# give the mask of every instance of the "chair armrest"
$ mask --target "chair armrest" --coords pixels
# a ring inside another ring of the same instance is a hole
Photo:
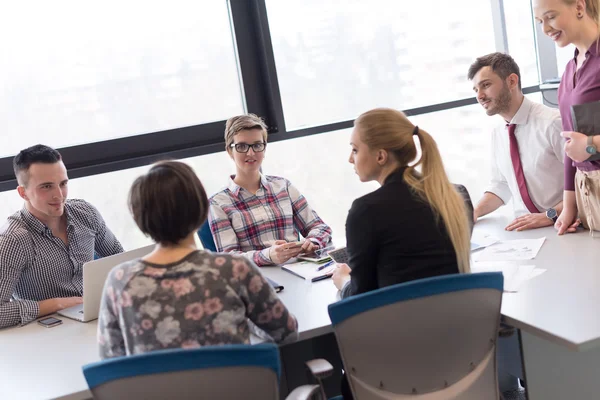
[[[314,377],[320,380],[328,377],[333,374],[333,367],[327,360],[323,359],[312,359],[314,360],[307,361],[306,364],[309,369]]]
[[[314,395],[320,391],[320,385],[303,385],[294,389],[286,398],[286,400],[307,400],[311,399]]]

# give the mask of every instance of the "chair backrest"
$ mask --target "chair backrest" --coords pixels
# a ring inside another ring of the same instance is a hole
[[[217,252],[216,247],[208,221],[205,221],[200,228],[197,233],[200,240],[205,250],[209,250],[213,252]]]
[[[457,191],[463,199],[465,205],[465,209],[467,217],[469,224],[470,231],[472,234],[474,225],[473,216],[474,209],[472,201],[469,193],[467,189],[464,185],[458,184],[454,184],[454,186]]]
[[[251,345],[235,345],[213,346],[196,349],[170,349],[110,359],[84,366],[83,372],[95,400],[142,399],[150,400],[159,399],[232,399],[251,398],[279,400],[278,390],[280,371],[279,348],[274,344]]]
[[[496,343],[503,287],[503,278],[501,273],[447,275],[395,285],[345,299],[329,306],[329,312],[350,386],[357,400],[374,399],[393,399],[418,398],[423,400],[444,399],[497,399]]]

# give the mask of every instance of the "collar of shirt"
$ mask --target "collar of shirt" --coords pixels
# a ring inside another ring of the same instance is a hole
[[[33,231],[43,235],[45,234],[47,235],[51,233],[50,228],[42,222],[36,217],[24,206],[21,211],[21,216],[26,225]],[[74,225],[74,224],[69,212],[70,206],[66,201],[64,207],[64,212],[66,216],[67,220],[67,229]]]
[[[230,181],[228,186],[228,190],[235,196],[238,197],[240,192],[242,188],[234,182],[235,175],[230,175]],[[268,187],[268,182],[265,176],[266,175],[260,174],[260,180],[261,184],[265,189],[265,191]]]
[[[589,54],[596,56],[598,55],[598,46],[600,45],[599,40],[595,40],[586,52],[586,56]],[[575,60],[577,57],[579,53],[579,50],[576,48],[575,47],[573,60]]]
[[[531,101],[527,97],[523,97],[523,101],[520,107],[517,112],[513,117],[509,124],[522,125],[526,125],[528,122],[529,116],[531,109],[532,105]]]
[[[403,181],[403,177],[404,171],[409,167],[405,166],[402,166],[392,172],[386,177],[384,181],[384,185],[387,184],[391,182],[401,182]]]

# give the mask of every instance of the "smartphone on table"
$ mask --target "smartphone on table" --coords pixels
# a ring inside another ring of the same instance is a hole
[[[38,324],[47,328],[53,327],[62,324],[62,320],[59,319],[54,317],[47,317],[41,319],[37,321]]]

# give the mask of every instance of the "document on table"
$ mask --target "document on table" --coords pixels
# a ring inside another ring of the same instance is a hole
[[[481,234],[473,233],[471,240],[471,251],[478,250],[489,246],[499,241],[499,238],[491,234]]]
[[[504,292],[518,292],[524,283],[529,280],[544,273],[547,270],[538,268],[533,265],[521,265],[505,262],[474,262],[471,266],[471,273],[492,272],[502,272],[504,279]]]
[[[522,261],[534,259],[537,255],[543,244],[546,238],[544,237],[537,239],[503,240],[489,246],[480,252],[473,255],[473,259],[476,261]]]

